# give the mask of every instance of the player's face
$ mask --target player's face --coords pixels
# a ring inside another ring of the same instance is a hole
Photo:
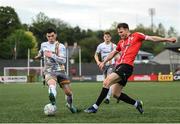
[[[103,37],[105,42],[110,42],[111,40],[111,36],[109,34],[105,34],[104,37]]]
[[[129,30],[124,28],[118,28],[117,30],[119,35],[121,38],[122,39],[126,39],[128,35]]]
[[[48,40],[48,42],[53,43],[57,40],[56,39],[57,35],[53,32],[49,33],[47,33],[46,36]]]

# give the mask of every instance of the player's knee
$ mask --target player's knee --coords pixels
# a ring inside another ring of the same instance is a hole
[[[56,85],[56,81],[53,79],[49,79],[47,82],[48,85]]]
[[[119,92],[112,90],[112,96],[117,99],[120,95]]]
[[[113,98],[117,98],[116,99],[118,98],[117,94],[114,94],[112,93]]]
[[[64,90],[64,93],[68,96],[72,95],[72,92],[69,90]]]
[[[106,78],[103,82],[103,87],[108,88],[110,87],[110,82],[109,78]]]
[[[65,84],[61,87],[63,87],[64,92],[67,96],[72,95],[72,92],[68,84]]]

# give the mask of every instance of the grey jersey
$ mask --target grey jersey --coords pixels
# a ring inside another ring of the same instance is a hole
[[[115,44],[111,42],[112,43],[107,44],[104,42],[100,44],[99,44],[96,50],[96,53],[100,53],[101,55],[101,59],[102,61],[107,57],[109,53],[116,49],[116,45]],[[113,57],[113,59],[106,63],[106,65],[110,65],[115,63],[115,59]]]
[[[45,51],[50,51],[54,54],[52,55],[54,56],[50,57],[43,56],[44,60],[44,72],[51,72],[60,71],[65,69],[64,66],[64,65],[66,61],[66,50],[64,45],[56,41],[54,44],[52,44],[48,42],[44,42],[41,44],[41,48],[39,52],[39,54],[41,54]]]

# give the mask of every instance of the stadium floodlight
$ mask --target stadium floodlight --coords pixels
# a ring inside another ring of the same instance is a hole
[[[151,18],[151,30],[154,31],[154,25],[153,18],[155,14],[155,8],[149,8],[149,14]]]

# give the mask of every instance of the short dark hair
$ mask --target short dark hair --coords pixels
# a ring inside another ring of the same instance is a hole
[[[56,35],[56,30],[53,28],[48,28],[46,31],[46,33],[50,33],[54,32]]]
[[[103,33],[105,34],[103,35],[110,35],[111,37],[111,33],[107,31]]]
[[[129,30],[129,27],[127,23],[119,23],[117,26],[117,28],[124,28]]]

